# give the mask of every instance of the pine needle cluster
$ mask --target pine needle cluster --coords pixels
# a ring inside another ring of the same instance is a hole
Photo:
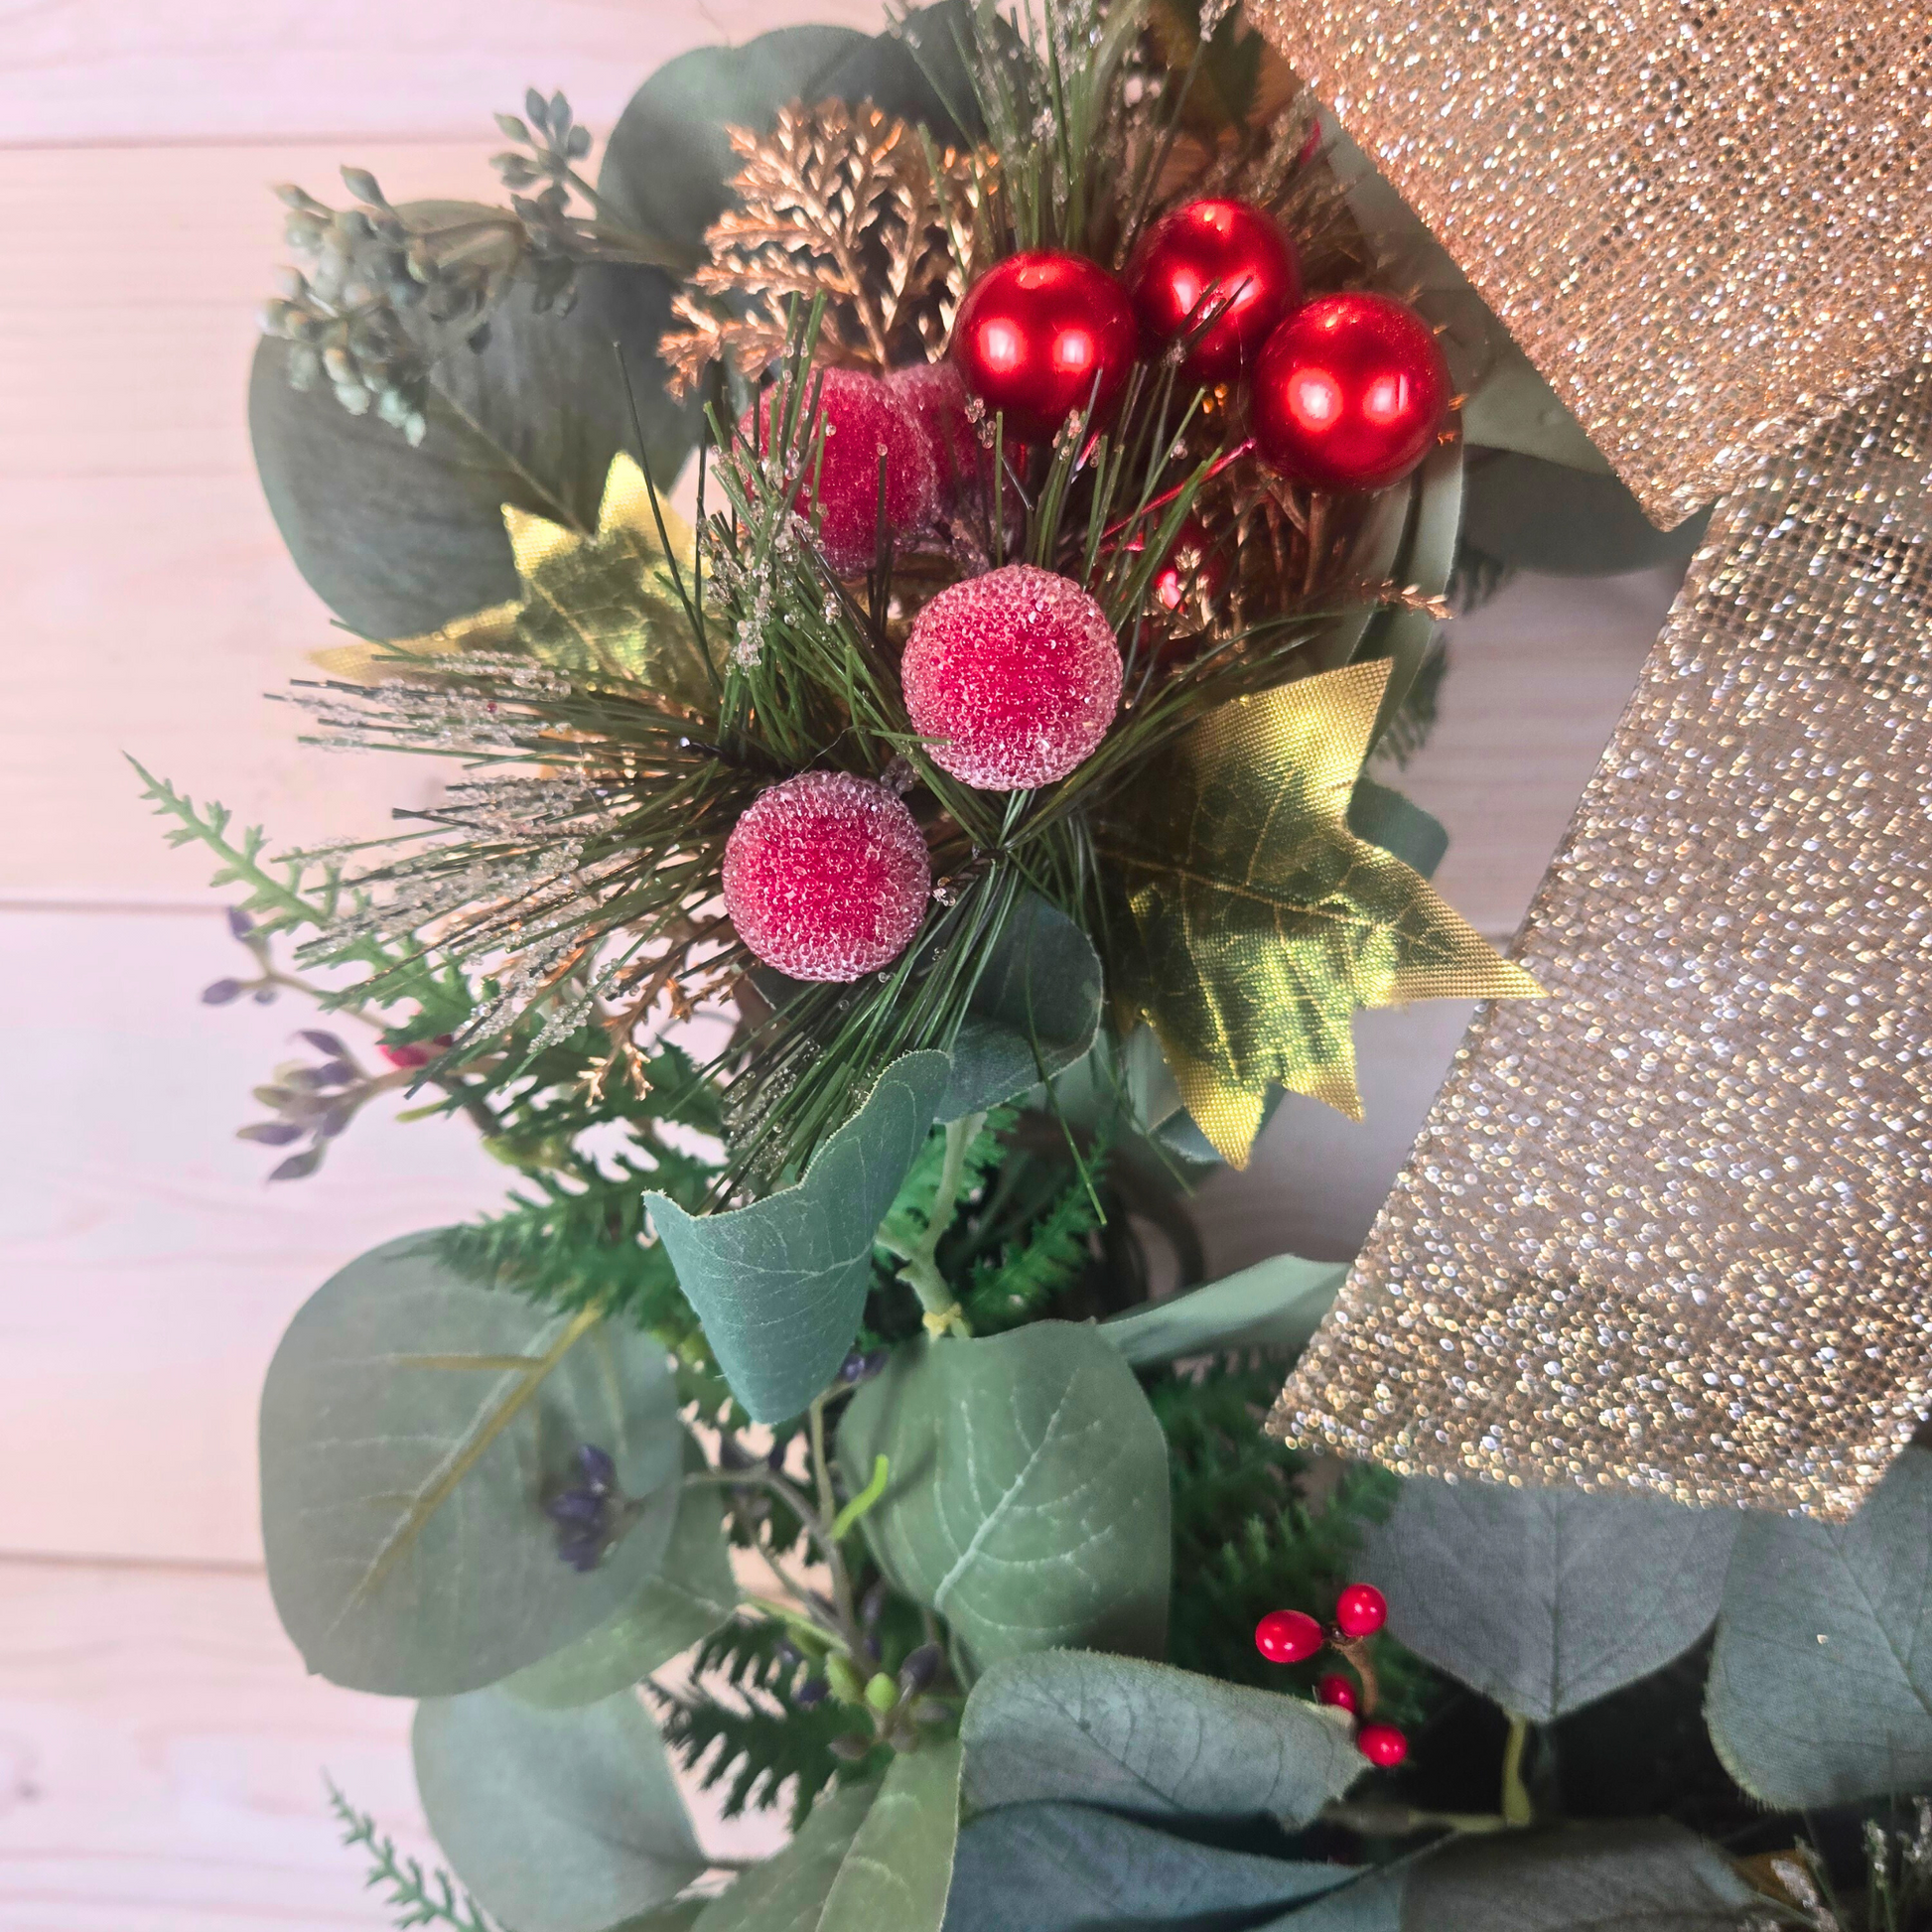
[[[419,1861],[400,1855],[391,1839],[379,1833],[371,1816],[354,1808],[332,1781],[328,1786],[331,1804],[344,1829],[344,1847],[363,1850],[368,1863],[367,1888],[384,1887],[386,1904],[398,1928],[407,1929],[435,1925],[453,1928],[455,1932],[506,1932],[458,1886],[451,1873],[440,1868],[427,1874]]]

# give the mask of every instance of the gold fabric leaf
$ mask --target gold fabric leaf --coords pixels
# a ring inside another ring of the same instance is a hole
[[[560,671],[621,677],[696,712],[708,712],[716,686],[690,625],[671,563],[674,555],[687,592],[693,589],[694,538],[682,519],[662,501],[662,537],[643,474],[631,457],[621,452],[610,467],[596,533],[591,536],[506,504],[501,511],[524,592],[524,601],[491,607],[432,632],[391,642],[360,642],[313,653],[313,661],[345,682],[373,683],[409,675],[409,660],[441,658],[465,652],[519,650]]]
[[[660,345],[674,394],[687,394],[710,361],[727,356],[747,375],[757,375],[786,346],[788,301],[827,296],[826,326],[832,358],[883,368],[898,360],[922,359],[942,348],[971,265],[974,203],[984,195],[981,166],[953,149],[938,155],[938,177],[915,128],[872,105],[830,101],[783,106],[768,136],[738,127],[726,130],[745,166],[730,184],[738,200],[706,231],[707,257],[672,303],[681,329],[666,333]]]
[[[1390,668],[1380,661],[1350,666],[1236,700],[1211,713],[1144,771],[1095,836],[1134,939],[1119,964],[1125,997],[1154,1026],[1188,1110],[1217,1153],[1244,1167],[1272,1080],[1361,1118],[1352,1035],[1353,1012],[1427,998],[1480,999],[1538,994],[1531,976],[1502,958],[1407,865],[1349,832],[1346,817]]]

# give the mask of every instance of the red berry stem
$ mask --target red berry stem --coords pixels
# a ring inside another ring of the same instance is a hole
[[[1370,1657],[1370,1639],[1350,1639],[1331,1633],[1328,1646],[1349,1664],[1360,1681],[1359,1716],[1365,1720],[1373,1717],[1378,1705],[1379,1683]]]

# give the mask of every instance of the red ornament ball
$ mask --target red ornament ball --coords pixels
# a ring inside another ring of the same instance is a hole
[[[1393,1725],[1378,1722],[1361,1725],[1356,1739],[1358,1748],[1371,1762],[1382,1768],[1392,1768],[1404,1762],[1408,1753],[1408,1740],[1402,1730]]]
[[[1357,1583],[1346,1586],[1339,1594],[1335,1605],[1334,1622],[1344,1635],[1352,1639],[1364,1638],[1381,1629],[1387,1618],[1387,1604],[1384,1595],[1372,1586]]]
[[[1211,603],[1225,585],[1228,573],[1228,558],[1212,545],[1202,524],[1191,515],[1184,518],[1165,559],[1152,580],[1151,592],[1167,611],[1177,611],[1197,589]],[[1127,545],[1129,553],[1139,555],[1146,548],[1146,532],[1137,532]]]
[[[1375,488],[1394,483],[1415,467],[1435,441],[1450,398],[1449,372],[1434,333],[1415,311],[1388,296],[1356,291],[1314,298],[1290,315],[1268,340],[1257,364],[1253,388],[1253,428],[1259,453],[1271,467],[1294,480],[1327,488]]]
[[[801,516],[817,515],[819,541],[829,565],[841,576],[858,576],[874,564],[879,544],[881,456],[886,460],[884,518],[887,540],[900,540],[929,521],[937,502],[938,475],[931,444],[901,397],[883,380],[859,370],[830,368],[808,374],[795,432],[800,458],[807,466],[794,504]],[[783,427],[789,400],[785,385],[775,385],[741,419],[740,434],[761,452],[768,452]],[[818,429],[808,413],[812,387],[818,386],[818,417],[823,423],[822,455],[807,460],[804,455]]]
[[[1206,198],[1176,207],[1156,222],[1137,249],[1127,274],[1133,301],[1145,335],[1160,345],[1193,337],[1183,367],[1187,375],[1203,385],[1230,380],[1250,366],[1272,331],[1301,299],[1301,276],[1294,246],[1280,224],[1266,210],[1239,200]]]
[[[968,387],[992,411],[1005,413],[1007,439],[1048,440],[1070,416],[1093,404],[1096,420],[1105,416],[1129,374],[1138,346],[1133,309],[1121,284],[1106,270],[1083,256],[1037,249],[1002,260],[976,281],[963,300],[954,326],[952,351]]]
[[[1293,1664],[1305,1661],[1322,1648],[1324,1639],[1320,1624],[1311,1616],[1299,1610],[1279,1609],[1263,1615],[1255,1627],[1255,1646],[1268,1661],[1280,1664]]]
[[[739,937],[759,960],[796,980],[849,982],[888,964],[901,953],[919,927],[930,889],[929,857],[924,837],[900,797],[884,786],[845,772],[813,770],[764,790],[741,816],[727,843],[723,864],[724,898]]]
[[[1359,1699],[1355,1684],[1346,1676],[1336,1673],[1322,1676],[1316,1687],[1316,1697],[1319,1704],[1352,1714],[1357,1711]]]
[[[911,364],[888,372],[885,383],[918,425],[933,456],[940,503],[951,504],[980,484],[990,474],[990,454],[983,448],[967,409],[968,393],[958,364],[950,360]]]
[[[1112,628],[1100,605],[1069,579],[1030,565],[1011,565],[952,585],[930,601],[914,621],[901,663],[901,682],[909,718],[937,766],[979,790],[1010,791],[1053,783],[1081,764],[1098,746],[1118,710],[1123,680],[1123,664]]]

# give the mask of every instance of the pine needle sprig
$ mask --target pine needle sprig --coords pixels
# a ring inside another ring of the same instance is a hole
[[[399,1854],[391,1838],[379,1833],[371,1816],[354,1808],[332,1780],[328,1786],[331,1804],[344,1829],[344,1847],[362,1849],[369,1864],[366,1888],[386,1887],[385,1905],[395,1916],[395,1926],[406,1929],[435,1925],[453,1928],[453,1932],[510,1932],[508,1928],[487,1916],[470,1895],[460,1889],[447,1869],[426,1873],[419,1861]]]

